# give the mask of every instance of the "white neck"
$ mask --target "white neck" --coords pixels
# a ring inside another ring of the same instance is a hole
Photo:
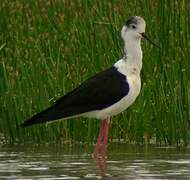
[[[131,36],[127,36],[125,40],[124,41],[125,45],[124,49],[125,53],[124,57],[126,61],[127,66],[130,68],[136,68],[139,72],[139,74],[142,68],[142,54],[141,45],[141,41],[140,37],[139,39],[132,39]]]

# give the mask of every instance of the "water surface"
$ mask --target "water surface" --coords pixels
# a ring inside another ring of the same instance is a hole
[[[153,146],[140,146],[121,144],[111,144],[108,149],[108,159],[104,161],[100,159],[96,160],[92,159],[91,154],[94,148],[83,145],[68,146],[42,145],[38,146],[30,145],[6,146],[0,146],[0,179],[42,179],[46,180],[51,179],[125,179],[166,179],[190,179],[190,148],[159,147]]]

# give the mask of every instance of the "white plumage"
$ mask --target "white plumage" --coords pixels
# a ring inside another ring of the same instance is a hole
[[[141,40],[142,36],[138,34],[145,32],[145,20],[140,17],[136,17],[138,21],[138,23],[136,26],[136,30],[132,29],[129,29],[125,24],[123,27],[121,31],[121,35],[124,41],[125,46],[124,47],[125,54],[123,59],[121,59],[114,64],[114,68],[115,66],[119,72],[126,76],[127,82],[125,82],[129,84],[129,93],[119,101],[111,106],[106,108],[107,109],[93,111],[81,114],[82,116],[93,117],[98,119],[102,119],[116,115],[121,112],[128,108],[135,100],[139,94],[140,93],[141,85],[141,81],[140,74],[142,67],[142,59]],[[114,85],[113,83],[113,87],[114,89]]]
[[[133,16],[128,19],[127,23],[123,27],[121,31],[121,36],[124,41],[124,57],[115,63],[112,67],[101,72],[90,78],[86,81],[81,84],[81,85],[59,99],[51,106],[43,111],[33,116],[22,124],[23,127],[26,127],[35,124],[54,121],[61,119],[66,119],[75,117],[80,116],[91,117],[99,119],[103,119],[102,126],[98,137],[97,142],[94,153],[94,157],[97,158],[99,152],[101,141],[103,141],[102,152],[102,157],[106,159],[106,150],[109,126],[110,121],[110,117],[116,115],[121,112],[128,108],[135,100],[140,93],[141,85],[141,80],[140,75],[142,67],[142,60],[141,39],[145,38],[149,41],[156,46],[145,34],[145,22],[142,18],[137,16]]]

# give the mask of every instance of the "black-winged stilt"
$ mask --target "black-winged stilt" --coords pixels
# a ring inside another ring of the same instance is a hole
[[[99,153],[100,146],[103,140],[102,151],[102,157],[106,159],[106,154],[108,134],[109,127],[110,121],[110,117],[118,114],[123,111],[131,105],[136,99],[140,92],[141,85],[141,81],[140,74],[142,66],[142,59],[141,40],[143,37],[155,45],[145,34],[145,22],[143,18],[136,16],[134,16],[129,18],[127,22],[123,27],[121,31],[121,37],[123,38],[125,46],[124,47],[124,57],[118,61],[111,67],[101,72],[90,78],[83,83],[78,87],[61,98],[55,102],[52,106],[28,119],[21,125],[24,127],[40,123],[62,119],[71,118],[80,116],[97,118],[98,119],[103,119],[102,125],[99,134],[94,152],[94,157],[97,158]]]

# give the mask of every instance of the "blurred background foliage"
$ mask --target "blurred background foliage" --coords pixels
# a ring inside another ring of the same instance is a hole
[[[123,141],[129,143],[149,143],[169,145],[188,145],[190,138],[190,129],[189,125],[190,119],[190,57],[190,2],[186,0],[108,0],[104,1],[94,0],[14,0],[2,0],[0,4],[0,139],[2,143],[33,142],[37,143],[48,142],[62,143],[69,142],[77,142],[90,143],[95,142],[101,122],[94,119],[77,118],[45,125],[40,125],[24,129],[20,128],[19,124],[36,113],[48,107],[57,99],[77,86],[86,79],[98,72],[110,66],[123,56],[123,43],[120,37],[120,31],[129,16],[135,15],[142,16],[146,21],[147,25],[146,32],[152,39],[160,44],[160,50],[143,41],[143,53],[142,88],[141,93],[136,102],[128,110],[113,118],[110,133],[110,141]]]

